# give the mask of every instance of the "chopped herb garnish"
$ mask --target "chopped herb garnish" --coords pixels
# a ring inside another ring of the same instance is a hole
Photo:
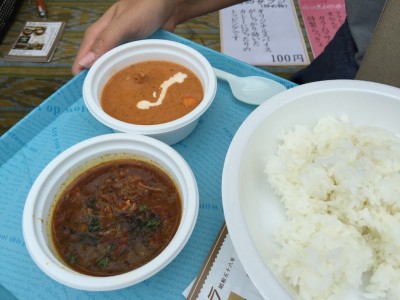
[[[89,198],[88,197],[86,204],[87,207],[93,209],[97,208],[96,207],[96,198],[97,197],[93,196]]]
[[[92,216],[89,217],[88,231],[91,232],[96,232],[100,230],[100,225],[98,217]]]
[[[107,246],[107,250],[113,250],[115,248],[115,244],[113,243],[108,243]]]
[[[93,234],[80,234],[79,237],[80,237],[80,241],[86,245],[93,247],[96,247],[98,244],[98,240],[99,240],[97,236]]]
[[[160,221],[158,217],[154,215],[152,215],[152,217],[151,215],[146,223],[146,226],[153,230],[156,230],[160,224]]]
[[[106,256],[102,258],[97,262],[97,265],[101,268],[105,268],[109,265],[110,261],[110,258],[107,256]]]
[[[147,206],[145,205],[140,205],[139,207],[139,211],[142,212],[144,212],[147,208]]]
[[[77,256],[75,252],[75,251],[71,253],[68,258],[68,262],[71,264],[75,264],[77,260]]]

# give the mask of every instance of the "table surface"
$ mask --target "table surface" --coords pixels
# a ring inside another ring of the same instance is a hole
[[[189,164],[196,178],[200,196],[199,214],[192,236],[183,250],[166,268],[151,278],[131,287],[112,292],[85,292],[66,287],[52,280],[36,266],[30,257],[23,240],[21,221],[25,200],[34,181],[46,165],[55,157],[70,146],[94,136],[112,133],[111,129],[98,122],[87,110],[82,99],[81,88],[86,75],[85,71],[65,84],[24,118],[14,127],[0,137],[0,207],[0,283],[19,299],[183,299],[182,293],[199,272],[202,264],[224,220],[221,193],[221,181],[224,159],[230,143],[238,128],[255,107],[235,100],[226,82],[219,81],[215,100],[208,110],[201,118],[199,124],[191,135],[181,142],[173,146]],[[218,52],[168,32],[161,31],[150,37],[177,41],[188,45],[200,51],[210,62],[213,66],[240,76],[253,75],[265,76],[282,83],[290,89],[294,84],[277,76],[228,57]]]
[[[81,1],[50,0],[46,2],[49,13],[48,20],[61,20],[66,22],[65,30],[55,52],[53,59],[50,63],[11,62],[0,60],[0,84],[1,88],[0,99],[0,136],[4,133],[27,114],[55,92],[72,78],[70,71],[73,60],[87,26],[97,20],[114,1],[80,0]],[[178,35],[214,50],[220,51],[219,13],[215,12],[189,21],[178,26],[175,32]],[[36,1],[25,0],[22,5],[11,27],[0,45],[0,51],[3,55],[16,39],[25,22],[39,20],[35,5]],[[289,78],[290,75],[299,70],[300,67],[272,67],[264,66],[260,68],[284,78]],[[301,27],[304,32],[304,26],[297,5],[297,1],[294,1],[298,12]]]

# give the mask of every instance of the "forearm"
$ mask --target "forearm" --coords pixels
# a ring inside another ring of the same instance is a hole
[[[173,15],[173,19],[172,22],[176,24],[173,25],[177,25],[186,21],[190,19],[210,13],[239,3],[244,2],[244,0],[182,0],[184,1],[178,0],[178,3],[175,7],[175,11]]]
[[[188,19],[209,13],[215,11],[231,6],[238,3],[244,2],[244,0],[194,0],[188,1],[188,11],[187,15]]]

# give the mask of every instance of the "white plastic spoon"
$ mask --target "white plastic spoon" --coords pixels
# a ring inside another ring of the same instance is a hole
[[[240,77],[213,67],[215,75],[218,77],[216,78],[222,79],[228,82],[232,91],[233,95],[239,100],[246,103],[254,105],[258,105],[262,103],[271,97],[287,89],[286,87],[279,83],[273,80],[260,76],[256,76]]]

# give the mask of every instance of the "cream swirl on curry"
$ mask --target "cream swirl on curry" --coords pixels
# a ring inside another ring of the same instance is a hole
[[[156,102],[151,102],[147,100],[142,100],[137,103],[137,108],[142,109],[148,109],[153,106],[156,106],[161,105],[164,99],[168,89],[170,86],[176,83],[182,83],[188,75],[181,72],[178,72],[167,80],[162,83],[160,87],[161,88],[161,92]],[[153,92],[153,96],[156,96],[156,92]]]
[[[141,62],[134,64],[119,71],[110,78],[103,89],[101,97],[101,105],[104,111],[111,116],[124,122],[141,125],[151,125],[169,122],[180,118],[189,113],[199,105],[203,98],[204,94],[204,90],[199,78],[190,70],[184,66],[179,64],[167,61],[158,61],[154,60]],[[153,102],[147,100],[158,98]]]

